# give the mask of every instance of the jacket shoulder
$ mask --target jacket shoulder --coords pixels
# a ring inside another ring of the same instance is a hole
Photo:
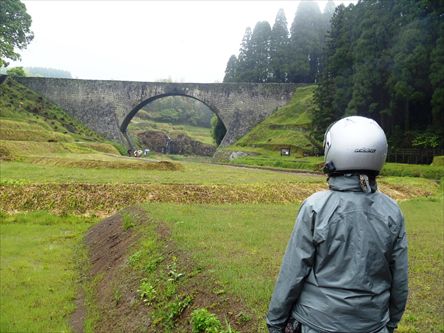
[[[384,207],[385,210],[395,216],[402,216],[402,213],[400,208],[398,204],[394,199],[387,195],[383,193],[378,191],[379,192],[376,192],[373,201],[374,199],[374,204],[378,207]]]
[[[315,193],[310,196],[304,201],[303,206],[307,206],[312,207],[312,209],[316,211],[325,204],[326,201],[332,196],[333,192],[334,191],[328,190],[323,190],[325,191],[320,191]]]

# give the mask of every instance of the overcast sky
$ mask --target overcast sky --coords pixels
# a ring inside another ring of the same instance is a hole
[[[238,55],[240,44],[246,28],[250,26],[252,30],[257,22],[265,20],[272,26],[279,8],[283,8],[289,25],[292,23],[299,1],[292,0],[284,1],[271,0],[255,1],[217,1],[213,0],[199,1],[167,1],[23,1],[33,21],[32,27],[35,37],[26,50],[20,51],[22,62],[12,62],[9,66],[38,67],[48,67],[70,71],[73,77],[83,79],[101,79],[147,81],[155,81],[169,79],[179,82],[222,82],[227,61],[232,54]],[[327,1],[317,1],[322,12]],[[338,1],[334,4],[347,4],[354,1]]]

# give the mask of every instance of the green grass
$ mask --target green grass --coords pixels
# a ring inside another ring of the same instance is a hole
[[[313,151],[313,144],[309,136],[308,130],[311,123],[311,112],[314,107],[313,96],[315,85],[300,86],[296,90],[291,101],[286,105],[280,108],[243,137],[237,141],[235,145],[224,148],[228,150],[236,151],[251,148],[262,148],[269,151],[279,151],[280,147],[291,147],[293,152],[301,156],[304,151]]]
[[[324,157],[306,157],[280,156],[280,151],[269,151],[259,148],[249,148],[245,149],[241,148],[240,151],[249,152],[253,155],[238,158],[230,162],[233,164],[243,165],[267,167],[291,169],[313,171],[318,172],[322,172],[324,161]],[[385,163],[385,164],[381,172],[381,176],[409,177],[420,177],[438,180],[442,177],[444,177],[444,166],[438,164],[426,165],[407,164],[395,163]]]
[[[5,83],[0,85],[0,160],[18,160],[24,156],[53,153],[85,153],[101,152],[115,154],[119,154],[119,145],[107,141],[99,135],[86,127],[77,120],[70,116],[57,106],[46,100],[27,88],[8,78]]]
[[[190,206],[165,204],[151,204],[146,206],[148,211],[155,219],[159,219],[169,223],[173,232],[173,239],[191,253],[197,262],[213,272],[224,288],[246,300],[257,310],[257,315],[263,314],[268,303],[268,299],[273,288],[275,273],[279,267],[281,257],[292,229],[297,205],[194,205]]]
[[[89,183],[96,184],[105,183],[118,184],[125,183],[152,184],[156,183],[163,184],[242,184],[275,183],[316,183],[323,182],[325,177],[316,175],[310,176],[306,175],[302,177],[296,174],[281,174],[265,170],[237,168],[220,165],[186,162],[180,162],[184,166],[182,171],[137,170],[125,169],[89,169],[66,167],[50,165],[41,165],[22,162],[9,162],[5,161],[0,164],[1,180],[5,182],[50,183]]]
[[[434,156],[432,164],[434,166],[444,166],[444,156]]]
[[[432,199],[419,199],[402,202],[401,207],[406,219],[409,247],[409,300],[406,311],[398,331],[403,333],[420,332],[444,332],[444,310],[441,303],[444,298],[444,286],[442,280],[444,269],[444,251],[443,247],[444,231],[444,212],[443,207],[444,203],[441,191],[441,197]]]
[[[444,165],[434,165],[436,164],[428,165],[407,164],[395,163],[386,163],[381,171],[381,175],[396,176],[422,177],[426,178],[435,179],[439,179],[444,177]]]
[[[0,119],[5,120],[27,123],[25,122],[42,125],[49,130],[70,135],[75,138],[99,141],[104,141],[103,138],[82,124],[77,120],[65,113],[62,109],[48,101],[29,89],[10,78],[0,86]]]
[[[259,331],[265,331],[263,318],[269,302],[284,251],[291,232],[298,207],[293,205],[195,205],[151,204],[146,208],[154,218],[165,221],[171,226],[174,240],[185,250],[191,253],[196,262],[212,273],[228,292],[240,297],[248,303],[260,324]],[[402,202],[401,206],[405,214],[409,243],[410,267],[410,296],[406,314],[400,326],[399,332],[442,332],[444,328],[442,324],[443,311],[440,303],[444,296],[444,287],[442,283],[443,261],[443,245],[444,227],[442,211],[443,199],[420,199]]]
[[[74,301],[79,287],[77,282],[79,275],[76,269],[75,254],[78,250],[79,242],[83,234],[94,220],[86,218],[69,216],[61,217],[54,216],[44,212],[33,212],[33,213],[13,215],[2,215],[0,228],[1,240],[1,273],[0,332],[70,332],[69,318],[75,307]]]

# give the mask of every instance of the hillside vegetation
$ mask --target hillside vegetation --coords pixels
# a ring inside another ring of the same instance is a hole
[[[272,154],[280,154],[280,148],[290,148],[292,152],[300,156],[305,152],[312,152],[316,143],[311,139],[309,131],[311,124],[311,115],[314,107],[313,96],[315,85],[307,85],[297,88],[290,102],[286,105],[280,108],[269,117],[259,124],[248,133],[235,143],[236,144],[226,148],[226,150],[253,152],[266,155]]]
[[[115,146],[67,114],[63,110],[12,79],[8,77],[0,86],[0,159],[12,160],[31,155],[58,153],[87,153],[102,152],[115,154],[119,153]]]
[[[12,79],[8,77],[0,86],[0,160],[7,161],[17,161],[33,163],[34,167],[38,164],[47,166],[72,167],[77,168],[112,169],[173,170],[180,169],[179,165],[168,161],[162,162],[131,159],[121,157],[119,151],[124,151],[124,148],[117,144],[108,141],[70,116],[60,108]]]

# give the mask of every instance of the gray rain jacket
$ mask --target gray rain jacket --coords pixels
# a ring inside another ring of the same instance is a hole
[[[290,318],[321,332],[342,332],[365,333],[377,332],[385,327],[392,329],[396,327],[404,311],[408,294],[407,261],[407,242],[403,216],[396,202],[381,192],[376,191],[376,182],[371,182],[371,193],[366,193],[361,190],[359,175],[348,175],[329,178],[330,190],[316,193],[309,197],[302,205],[284,256],[280,272],[269,307],[267,323],[270,332],[283,332],[287,322]]]

